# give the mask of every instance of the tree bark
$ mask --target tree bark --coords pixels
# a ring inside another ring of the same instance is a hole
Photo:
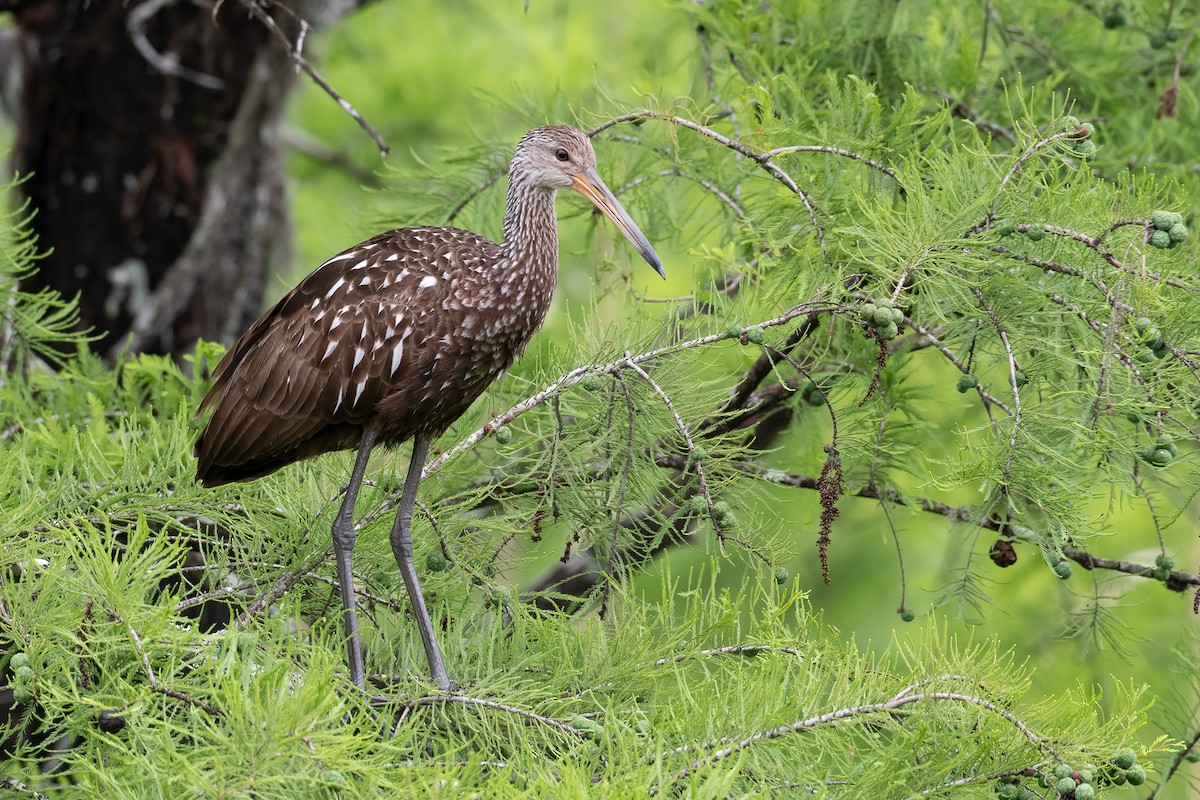
[[[259,314],[268,273],[289,263],[291,242],[278,133],[284,100],[296,77],[285,48],[235,0],[221,3],[177,0],[0,0],[0,9],[13,11],[19,32],[15,59],[20,71],[14,168],[28,179],[21,185],[38,214],[33,225],[42,248],[50,251],[26,289],[49,287],[80,299],[81,327],[95,331],[98,351],[113,356],[123,348],[182,356],[200,338],[230,341]],[[297,29],[295,18],[275,5],[275,20],[289,35]],[[297,0],[287,7],[303,18],[306,2]]]

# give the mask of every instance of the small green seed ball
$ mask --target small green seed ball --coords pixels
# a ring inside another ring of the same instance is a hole
[[[912,622],[915,618],[915,613],[913,610],[906,608],[900,614],[902,621],[907,622]]]
[[[1150,236],[1148,241],[1151,246],[1160,249],[1166,249],[1170,247],[1172,242],[1168,231],[1156,230]]]
[[[879,333],[884,339],[890,340],[896,338],[899,332],[898,326],[894,323],[889,321],[887,324],[877,329]]]
[[[1086,783],[1082,783],[1074,789],[1075,800],[1094,800],[1095,796],[1095,789],[1090,785]]]
[[[883,297],[876,300],[875,302],[878,307],[891,309],[894,305],[893,302],[889,297]]]
[[[22,651],[13,654],[10,660],[10,666],[14,669],[29,666],[29,657],[27,653]]]
[[[884,307],[877,307],[872,319],[874,326],[881,328],[893,323],[892,309]]]
[[[1056,791],[1058,791],[1060,795],[1066,796],[1075,791],[1077,785],[1074,780],[1074,779],[1068,776],[1060,779],[1056,782],[1055,787]]]
[[[1045,236],[1045,226],[1039,223],[1029,224],[1026,231],[1026,236],[1032,241],[1041,241]]]
[[[569,724],[574,729],[590,736],[598,735],[603,730],[601,725],[591,718],[579,715],[572,718]]]
[[[788,569],[784,567],[778,567],[774,572],[773,579],[776,584],[781,585],[787,583],[790,579],[790,573]]]
[[[1010,236],[1016,229],[1015,223],[1009,219],[1001,219],[993,222],[993,226],[997,232],[999,236],[1004,237]]]
[[[1103,22],[1105,28],[1111,30],[1121,28],[1127,24],[1127,18],[1123,9],[1119,6],[1114,6],[1105,16]]]
[[[703,495],[697,494],[688,499],[686,510],[690,515],[697,516],[707,512],[707,503]]]
[[[34,672],[31,666],[25,664],[13,669],[13,674],[18,683],[27,684],[34,680]]]
[[[997,797],[1001,800],[1015,800],[1017,793],[1017,787],[1010,783],[1003,782],[995,784],[995,792]]]
[[[1176,224],[1183,224],[1184,222],[1183,216],[1177,212],[1167,212],[1172,226]]]
[[[1053,566],[1053,570],[1057,577],[1063,580],[1070,578],[1074,569],[1069,561],[1064,560],[1058,562]]]
[[[1159,345],[1151,348],[1152,355],[1157,359],[1162,359],[1167,357],[1171,353],[1170,348],[1165,345],[1165,343],[1160,343]]]
[[[1171,578],[1171,570],[1165,567],[1157,566],[1152,571],[1152,576],[1157,580],[1165,582]]]
[[[1135,331],[1140,335],[1145,334],[1152,326],[1152,321],[1147,317],[1140,317],[1135,320],[1134,325]]]
[[[1181,223],[1177,223],[1168,230],[1168,235],[1172,243],[1180,243],[1184,241],[1188,238],[1189,232],[1186,226]]]
[[[487,605],[492,608],[499,609],[513,604],[514,599],[512,591],[509,587],[501,586],[492,586],[488,592]]]
[[[725,332],[725,335],[729,338],[740,338],[742,335],[742,327],[736,323],[730,323]]]
[[[1112,759],[1112,763],[1122,770],[1126,770],[1132,767],[1136,764],[1136,756],[1133,750],[1129,749],[1125,749],[1114,755]]]
[[[1141,339],[1152,347],[1161,342],[1163,338],[1160,330],[1157,326],[1151,325],[1148,329],[1141,334]]]
[[[1022,786],[1018,788],[1017,800],[1038,800],[1038,796],[1032,789],[1027,786]]]
[[[13,702],[18,705],[28,705],[33,703],[35,696],[31,689],[24,685],[12,685],[11,687]]]
[[[753,344],[758,345],[762,345],[765,339],[765,334],[763,328],[756,326],[749,329],[746,334],[748,341]]]
[[[603,386],[603,380],[600,373],[592,372],[583,377],[581,384],[582,388],[589,392],[595,392],[600,390]]]
[[[1092,784],[1094,781],[1094,775],[1092,769],[1085,769],[1079,770],[1078,779],[1081,784]]]
[[[1020,370],[1015,370],[1013,377],[1013,381],[1017,388],[1020,388],[1026,385],[1028,381],[1027,377],[1024,372]]]
[[[1080,120],[1076,116],[1072,115],[1068,115],[1065,119],[1066,130],[1072,130],[1076,128],[1080,125]]]
[[[1156,210],[1151,213],[1150,220],[1154,228],[1163,231],[1168,231],[1175,223],[1171,212],[1164,210]]]
[[[978,387],[979,383],[978,379],[973,373],[965,373],[960,376],[957,381],[956,388],[959,393],[965,393],[974,388]]]
[[[802,399],[810,405],[817,406],[825,405],[825,396],[823,390],[815,383],[810,382],[806,386],[802,394]]]
[[[1144,349],[1135,355],[1135,360],[1139,363],[1146,364],[1150,364],[1157,360],[1157,358],[1152,349]]]
[[[1117,786],[1124,785],[1127,781],[1125,769],[1117,769],[1110,775],[1108,777],[1109,782]]]
[[[904,318],[904,313],[901,309],[897,308],[893,308],[891,311],[891,316],[892,322],[898,326],[903,322]]]
[[[702,461],[707,458],[707,450],[701,445],[695,445],[689,454],[689,461],[694,462]]]
[[[712,511],[717,523],[723,527],[732,527],[736,525],[736,517],[729,504],[725,501],[714,502]]]
[[[447,566],[447,561],[445,556],[439,549],[431,552],[426,556],[425,565],[427,571],[435,573],[444,571]]]
[[[878,307],[873,302],[868,302],[859,309],[859,315],[861,320],[869,324],[873,323],[874,319],[874,315]]]
[[[1166,467],[1172,462],[1173,457],[1170,451],[1165,448],[1156,448],[1151,455],[1149,459],[1150,463],[1159,467]]]
[[[1097,148],[1094,142],[1089,139],[1085,139],[1076,143],[1072,149],[1074,154],[1079,157],[1084,159],[1093,157],[1095,155]]]
[[[1159,554],[1156,559],[1156,565],[1160,567],[1164,567],[1168,569],[1174,569],[1175,565],[1175,560],[1171,557],[1165,554]]]
[[[1142,785],[1146,779],[1146,774],[1144,769],[1139,765],[1136,764],[1125,771],[1125,776],[1129,784],[1136,786]]]
[[[1162,49],[1168,42],[1168,38],[1166,32],[1155,32],[1149,36],[1149,44],[1152,49]]]
[[[512,430],[506,426],[497,428],[494,432],[495,438],[498,444],[502,445],[506,445],[510,443],[512,439]]]
[[[1200,753],[1195,749],[1190,749],[1185,756],[1185,760],[1191,763],[1200,763]]]
[[[1173,42],[1178,40],[1180,36],[1180,33],[1178,29],[1174,27],[1169,27],[1165,32],[1166,37],[1169,42]]]

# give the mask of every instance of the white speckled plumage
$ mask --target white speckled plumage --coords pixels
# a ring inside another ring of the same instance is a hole
[[[558,254],[554,201],[557,188],[579,188],[580,174],[594,178],[595,157],[587,137],[569,126],[554,125],[532,130],[520,141],[510,169],[503,245],[468,231],[449,227],[410,227],[380,234],[329,259],[294,288],[244,334],[215,369],[215,384],[200,409],[212,408],[212,417],[195,445],[199,479],[207,485],[254,479],[291,462],[327,451],[355,447],[369,426],[383,443],[396,444],[421,431],[439,435],[519,356],[546,317],[556,283]],[[612,217],[654,267],[661,270],[648,244],[617,204],[617,217],[589,192],[579,190]]]

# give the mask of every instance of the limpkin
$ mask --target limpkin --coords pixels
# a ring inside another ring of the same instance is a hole
[[[214,383],[197,412],[213,411],[195,446],[198,479],[205,487],[256,479],[291,463],[331,451],[357,448],[357,456],[332,532],[351,680],[361,687],[365,677],[351,570],[351,552],[356,539],[353,510],[370,454],[376,445],[397,445],[412,438],[412,453],[390,540],[416,618],[433,678],[444,690],[451,687],[412,560],[411,516],[428,448],[521,353],[546,316],[556,283],[558,254],[554,195],[559,188],[577,190],[607,216],[660,276],[665,272],[651,245],[595,171],[595,155],[588,138],[570,125],[550,125],[533,129],[520,140],[511,164],[501,245],[467,230],[445,227],[411,227],[384,232],[327,260],[251,325],[215,368]]]

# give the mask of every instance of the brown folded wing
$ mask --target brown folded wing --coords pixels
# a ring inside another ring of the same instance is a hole
[[[448,285],[434,273],[426,250],[430,241],[444,241],[443,229],[404,229],[383,234],[343,253],[321,266],[252,325],[216,367],[214,386],[202,402],[198,414],[212,407],[212,417],[196,443],[197,477],[207,486],[259,477],[289,463],[326,451],[356,447],[379,402],[405,381],[433,332],[454,324],[445,314],[429,314],[430,310],[445,309]],[[497,246],[470,233],[460,245],[482,252]]]

